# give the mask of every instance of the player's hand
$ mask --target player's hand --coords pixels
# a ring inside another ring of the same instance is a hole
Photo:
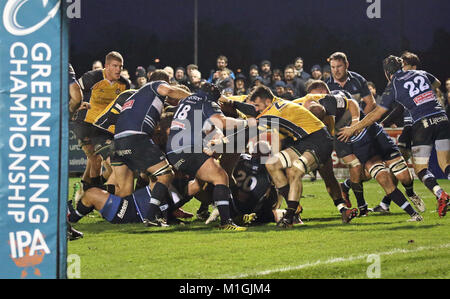
[[[228,104],[232,105],[232,102],[234,102],[230,99],[222,95],[219,99],[219,103]]]
[[[90,103],[86,102],[82,102],[80,106],[77,110],[77,111],[82,110],[87,110],[91,108],[91,107]]]
[[[208,148],[219,145],[228,143],[229,141],[227,137],[220,137],[222,138],[218,138],[210,140],[207,144],[207,146]]]
[[[338,140],[339,140],[343,142],[348,142],[349,139],[354,135],[355,131],[353,128],[354,127],[345,127],[341,129],[338,134]]]

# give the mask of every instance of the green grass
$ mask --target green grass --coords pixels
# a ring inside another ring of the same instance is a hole
[[[85,234],[83,239],[69,242],[68,253],[80,255],[81,264],[81,278],[227,278],[367,278],[367,270],[374,260],[368,260],[369,255],[378,253],[381,278],[450,278],[450,214],[440,220],[436,212],[436,202],[433,195],[419,181],[415,181],[415,190],[427,204],[427,210],[423,213],[424,221],[420,223],[405,222],[410,217],[393,203],[390,215],[371,215],[367,217],[354,219],[350,224],[342,224],[340,216],[326,192],[322,181],[305,182],[302,203],[304,210],[302,215],[305,225],[288,230],[279,229],[273,224],[251,227],[245,232],[219,232],[214,225],[207,225],[194,221],[183,227],[147,228],[140,224],[117,225],[109,224],[96,213],[82,219],[75,227]],[[384,195],[377,183],[373,181],[364,184],[365,195],[370,207],[377,205]],[[200,203],[194,199],[183,208],[188,211],[195,212]],[[450,190],[450,181],[439,181],[445,190]],[[77,179],[70,179],[71,186]]]

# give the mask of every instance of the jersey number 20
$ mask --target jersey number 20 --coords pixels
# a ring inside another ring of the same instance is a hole
[[[239,170],[238,172],[237,170],[237,174],[235,177],[236,181],[236,185],[240,188],[242,188],[243,191],[248,192],[252,191],[256,186],[257,182],[257,180],[255,176],[250,176],[252,175],[247,176],[246,172]]]

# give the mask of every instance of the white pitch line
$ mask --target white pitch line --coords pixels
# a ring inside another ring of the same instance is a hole
[[[366,259],[371,255],[392,255],[400,253],[410,253],[417,252],[425,250],[430,250],[443,249],[450,248],[450,243],[437,246],[424,247],[420,247],[413,249],[394,249],[390,251],[377,253],[368,254],[357,256],[344,257],[332,258],[325,261],[317,260],[319,261],[305,263],[305,264],[294,266],[290,266],[281,268],[266,270],[253,273],[245,273],[237,275],[231,276],[221,277],[221,279],[237,279],[244,278],[252,276],[257,276],[266,275],[279,272],[285,272],[295,270],[299,270],[305,268],[342,262],[349,262],[357,260]]]

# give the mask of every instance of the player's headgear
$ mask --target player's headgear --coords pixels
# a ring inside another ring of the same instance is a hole
[[[201,89],[206,95],[208,100],[210,101],[217,102],[221,95],[220,89],[219,89],[217,85],[207,82],[206,82],[202,85]]]
[[[399,57],[392,55],[390,55],[390,56],[384,59],[383,62],[383,68],[389,77],[390,76],[396,73],[397,71],[402,69],[402,59]]]

